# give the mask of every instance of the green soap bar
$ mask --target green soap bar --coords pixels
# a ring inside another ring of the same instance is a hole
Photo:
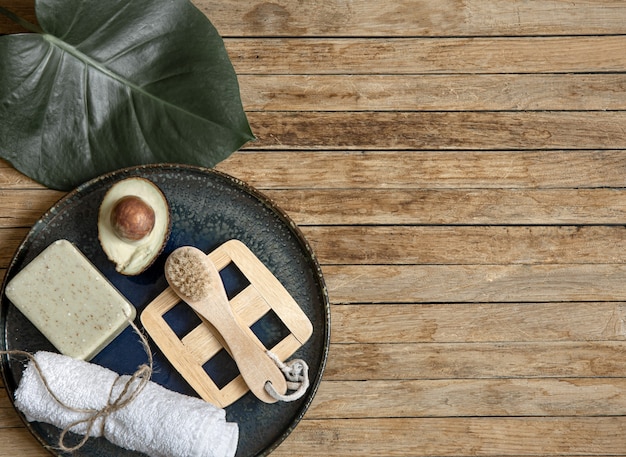
[[[58,240],[51,244],[16,275],[7,285],[5,291],[8,298],[39,330],[62,354],[79,359],[90,360],[126,328],[130,320],[134,320],[136,311],[134,307],[70,241]]]

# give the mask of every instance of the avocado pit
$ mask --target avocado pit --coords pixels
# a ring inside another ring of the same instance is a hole
[[[155,223],[155,213],[151,206],[138,196],[130,195],[122,198],[116,202],[111,212],[111,224],[115,232],[122,240],[135,241],[142,239],[151,233]]]

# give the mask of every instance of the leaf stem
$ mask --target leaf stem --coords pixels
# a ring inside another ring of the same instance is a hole
[[[44,32],[39,26],[31,23],[25,20],[19,16],[3,7],[0,7],[0,14],[4,15],[30,32],[43,34]]]
[[[146,90],[142,87],[129,79],[112,71],[103,64],[97,61],[61,39],[53,35],[47,33],[43,33],[43,39],[64,52],[79,60],[84,64],[93,68],[110,78],[117,81],[131,90],[144,96],[158,101],[174,110],[183,111],[188,115],[202,120],[203,121],[215,124],[225,128],[227,127],[209,119],[207,119],[191,111],[185,109],[157,96]]]

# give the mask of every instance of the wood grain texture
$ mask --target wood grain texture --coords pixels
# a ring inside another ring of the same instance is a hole
[[[496,265],[519,264],[537,265],[544,264],[622,264],[626,262],[626,231],[623,226],[498,226],[480,225],[458,226],[312,226],[302,227],[303,232],[314,247],[318,259],[325,265],[406,265],[416,264],[429,265]]]
[[[405,304],[383,303],[375,305],[349,304],[334,305],[331,310],[333,315],[331,341],[338,344],[363,343],[483,343],[595,341],[626,341],[626,304],[622,302],[568,302],[566,306],[561,302],[545,303],[527,303],[409,303]],[[390,326],[395,330],[389,335]]]
[[[36,190],[0,190],[0,228],[9,227],[30,227],[53,205],[64,195],[58,191],[36,189]]]
[[[223,36],[302,36],[306,37],[329,36],[374,36],[378,37],[431,36],[450,36],[581,35],[624,34],[625,28],[626,8],[621,4],[606,0],[589,1],[582,3],[563,0],[543,0],[529,4],[521,0],[465,0],[442,0],[434,4],[427,2],[395,2],[382,4],[373,0],[364,0],[356,2],[344,2],[336,0],[320,0],[310,4],[289,0],[274,2],[240,2],[236,0],[193,0],[194,4],[210,18]],[[4,0],[3,5],[29,20],[35,21],[33,0]],[[0,20],[0,33],[11,33],[21,30],[8,20]]]
[[[467,150],[445,151],[412,150],[408,151],[374,150],[350,150],[298,151],[279,149],[270,151],[254,151],[249,149],[233,155],[218,165],[218,169],[244,180],[263,190],[270,189],[429,189],[492,188],[496,189],[521,188],[574,188],[623,187],[626,170],[626,150],[486,151]],[[288,165],[297,162],[295,168]]]
[[[442,379],[541,378],[587,378],[622,377],[626,366],[623,354],[626,343],[622,341],[590,342],[553,342],[464,343],[406,343],[332,344],[325,378],[334,381]]]
[[[225,39],[226,48],[238,74],[311,74],[356,75],[379,74],[401,74],[408,78],[424,74],[550,73],[585,72],[623,72],[626,65],[626,57],[619,52],[626,46],[626,35],[607,35],[605,36],[559,37],[430,38],[323,38],[313,39],[291,38],[273,38]]]
[[[626,229],[622,226],[477,226],[302,226],[301,230],[312,246],[319,261],[324,265],[387,265],[391,264],[402,265],[449,265],[564,264],[626,264]],[[28,232],[29,228],[1,228],[0,233],[0,258],[3,265],[8,264],[15,251]]]
[[[240,2],[236,0],[194,0],[195,4],[210,17],[214,18],[215,25],[223,35],[250,36],[303,36],[308,37],[331,36],[407,36],[530,35],[622,34],[625,30],[626,8],[622,4],[606,0],[579,2],[560,0],[526,2],[522,0],[441,0],[435,3],[422,1],[381,3],[374,0],[347,2],[335,0],[321,0],[314,3],[303,3],[296,0],[285,0],[278,2]]]
[[[414,418],[322,420],[303,420],[298,434],[294,434],[273,454],[279,456],[290,456],[294,448],[301,450],[303,454],[309,455],[324,449],[326,455],[339,457],[348,455],[373,456],[387,455],[392,456],[419,455],[453,457],[461,455],[502,456],[599,455],[623,455],[624,443],[622,433],[625,425],[623,417],[594,417],[578,418],[562,417],[528,418],[521,417],[487,418]]]
[[[288,212],[297,223],[303,225],[344,225],[348,224],[363,225],[406,225],[410,224],[431,225],[516,225],[621,224],[626,214],[626,191],[622,189],[609,189],[517,190],[487,189],[443,190],[369,190],[365,193],[358,189],[308,190],[274,190],[265,192]]]
[[[273,190],[264,192],[287,212],[299,225],[312,225],[380,224],[385,225],[443,225],[508,224],[517,225],[620,224],[626,213],[626,192],[622,189],[603,189],[527,190],[476,189],[454,190],[371,190],[366,194],[358,190]],[[60,195],[57,191],[25,190],[0,190],[0,227],[26,227],[32,224],[52,205],[58,201]]]
[[[41,446],[41,444],[30,434],[26,428],[22,427],[7,427],[0,429],[0,439],[2,443],[2,452],[6,455],[19,455],[25,457],[43,457],[50,456],[50,452]]]
[[[621,188],[626,170],[626,150],[484,151],[469,150],[443,151],[412,150],[408,151],[375,150],[371,151],[325,150],[321,151],[291,150],[254,151],[245,149],[218,164],[217,169],[243,180],[262,190],[273,189],[467,189],[549,188]],[[0,190],[42,190],[42,194],[30,193],[31,199],[49,192],[48,200],[62,195],[47,190],[0,160],[1,177]],[[297,163],[298,167],[289,167],[293,163]]]
[[[519,416],[530,417],[561,416],[621,416],[626,406],[624,396],[626,385],[622,378],[499,378],[495,379],[441,380],[407,380],[327,381],[321,388],[307,416],[308,419],[333,419],[439,417],[477,417]],[[572,398],[579,398],[575,403]]]
[[[379,150],[383,149],[400,150],[465,150],[469,149],[496,150],[626,149],[626,133],[623,128],[626,118],[626,113],[622,111],[542,112],[435,112],[412,111],[408,112],[352,112],[348,115],[331,112],[253,112],[248,115],[257,139],[244,149],[291,149],[314,150],[334,149],[345,150]]]
[[[626,456],[626,380],[626,185],[626,5],[612,0],[402,0],[387,2],[368,0],[262,1],[192,0],[220,31],[239,78],[243,104],[257,138],[216,167],[254,186],[280,206],[295,221],[321,263],[331,302],[331,348],[326,372],[311,407],[291,435],[272,455],[425,457],[526,456],[591,457]],[[32,225],[62,194],[47,190],[0,160],[0,273],[4,274],[15,250]],[[24,429],[3,388],[0,392],[0,457],[43,457],[49,454]],[[34,0],[5,0],[3,5],[34,21]],[[0,17],[0,35],[20,28]]]
[[[626,301],[626,292],[619,282],[626,273],[626,265],[586,265],[408,265],[404,266],[366,265],[327,266],[323,269],[333,303],[429,303],[462,302],[480,303],[485,302],[536,302],[603,301]]]
[[[334,75],[283,75],[243,74],[239,78],[244,107],[248,112],[259,111],[407,111],[416,109],[436,111],[511,110],[624,110],[624,98],[616,96],[626,89],[626,76],[621,73],[588,74],[584,73],[554,74],[534,74],[423,74],[410,76],[402,75]]]

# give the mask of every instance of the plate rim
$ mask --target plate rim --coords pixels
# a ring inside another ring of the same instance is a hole
[[[323,307],[323,320],[321,358],[318,372],[310,384],[304,401],[292,419],[283,429],[278,437],[258,453],[251,457],[261,457],[270,454],[289,436],[301,421],[311,405],[318,390],[326,367],[330,348],[331,324],[331,312],[328,291],[320,264],[311,245],[299,227],[287,213],[263,192],[241,179],[219,170],[195,165],[176,163],[153,163],[120,168],[97,176],[77,186],[56,200],[32,225],[15,250],[7,267],[0,289],[0,328],[3,333],[0,339],[0,350],[7,351],[7,321],[8,299],[6,299],[5,290],[9,277],[23,251],[27,249],[26,244],[50,218],[63,209],[82,193],[102,183],[109,181],[114,182],[125,177],[140,176],[147,172],[190,172],[207,175],[212,175],[219,178],[252,197],[261,203],[278,217],[306,253],[306,260],[312,268]],[[3,352],[0,356],[0,370],[7,395],[13,408],[31,435],[47,450],[54,456],[64,456],[51,449],[50,443],[37,433],[32,425],[15,405],[14,392],[17,387],[9,376],[12,372],[10,365],[10,355]]]

